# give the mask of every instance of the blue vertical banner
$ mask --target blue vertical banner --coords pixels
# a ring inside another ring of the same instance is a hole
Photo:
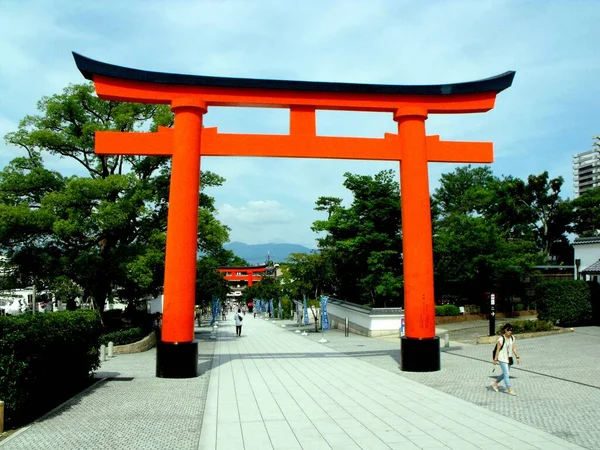
[[[308,325],[309,324],[308,309],[307,304],[306,295],[303,294],[303,311],[304,325]]]
[[[330,328],[327,311],[327,308],[328,296],[321,296],[320,301],[321,306],[322,324],[322,330],[329,330]]]
[[[278,307],[279,315],[279,319],[283,319],[283,315],[281,302],[281,298],[278,298]]]
[[[210,326],[213,326],[215,324],[217,315],[218,303],[218,299],[217,297],[213,297],[212,302],[212,316],[210,324]]]
[[[269,302],[269,315],[271,318],[274,314],[273,305],[273,299],[270,299]]]
[[[300,325],[302,316],[300,309],[300,302],[298,301],[294,301],[294,302],[296,306],[296,316],[297,324]]]

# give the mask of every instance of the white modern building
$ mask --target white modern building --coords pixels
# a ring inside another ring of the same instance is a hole
[[[598,187],[600,187],[600,138],[596,136],[596,143],[593,149],[585,152],[573,155],[573,171],[574,193],[575,197],[579,196],[587,190]]]

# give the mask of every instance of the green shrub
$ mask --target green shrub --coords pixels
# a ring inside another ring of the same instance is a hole
[[[536,286],[537,306],[538,318],[541,320],[546,320],[562,326],[569,326],[584,323],[591,320],[592,312],[590,298],[590,290],[586,282],[579,280],[555,280],[540,283]]]
[[[537,303],[535,302],[531,302],[529,305],[529,310],[537,310]]]
[[[108,345],[109,342],[113,342],[114,345],[124,345],[133,343],[143,339],[146,335],[141,328],[132,328],[130,329],[117,331],[105,334],[100,337],[100,345]]]
[[[516,310],[514,311],[519,311],[517,312],[523,311],[524,307],[524,305],[520,303],[519,303],[517,304],[516,304],[514,309]]]
[[[459,307],[455,305],[448,304],[442,306],[444,313],[445,316],[455,316],[460,315],[460,311]]]
[[[513,334],[527,333],[549,331],[556,329],[553,323],[549,321],[535,320],[525,320],[523,321],[517,321],[510,324],[514,327]],[[496,333],[498,336],[503,334],[502,326],[497,328]]]
[[[455,316],[460,315],[460,310],[458,306],[454,305],[447,304],[445,305],[436,305],[435,308],[435,315],[438,316]]]
[[[90,373],[99,367],[99,355],[98,351],[101,326],[100,317],[97,311],[82,310],[0,317],[0,393],[0,397],[5,403],[5,418],[8,429],[33,419],[65,400],[89,383]]]

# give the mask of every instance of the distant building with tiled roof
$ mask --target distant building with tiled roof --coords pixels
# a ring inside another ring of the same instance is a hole
[[[595,236],[591,237],[577,238],[573,241],[574,255],[576,267],[575,274],[575,279],[598,281],[600,274],[600,236]]]

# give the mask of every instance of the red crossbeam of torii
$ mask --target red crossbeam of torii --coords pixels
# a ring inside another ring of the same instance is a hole
[[[160,155],[173,157],[168,217],[162,341],[157,350],[157,375],[167,377],[194,376],[196,369],[180,360],[193,360],[194,336],[193,316],[195,297],[195,272],[200,163],[200,156],[235,156],[387,160],[399,162],[402,199],[402,215],[406,333],[401,342],[403,371],[427,371],[439,369],[439,342],[435,336],[432,239],[428,176],[428,162],[489,163],[494,159],[492,143],[440,141],[439,136],[425,136],[425,121],[429,114],[447,114],[484,112],[493,109],[497,93],[509,87],[516,73],[510,72],[487,79],[464,83],[416,86],[310,82],[197,76],[144,71],[102,63],[74,53],[76,64],[84,76],[93,81],[99,97],[110,100],[170,105],[176,117],[173,129],[160,128],[156,133],[96,132],[95,152],[101,154]],[[203,128],[202,119],[210,106],[245,106],[286,108],[290,110],[290,132],[286,135],[225,134],[214,128]],[[316,110],[374,111],[391,113],[398,124],[398,134],[387,134],[382,138],[316,136]]]

